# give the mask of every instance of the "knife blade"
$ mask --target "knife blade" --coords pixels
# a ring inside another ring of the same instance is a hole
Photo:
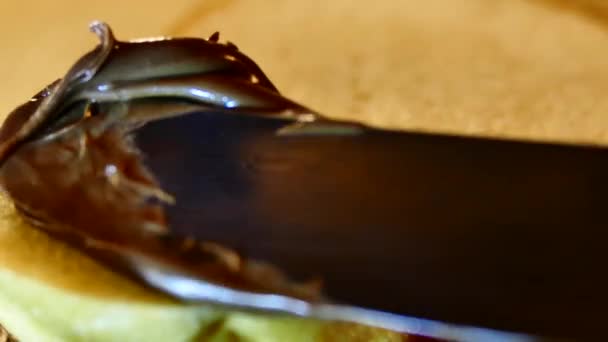
[[[604,213],[604,200],[608,194],[605,176],[608,170],[608,151],[604,148],[379,130],[358,125],[327,120],[294,126],[293,121],[266,117],[215,113],[206,111],[150,122],[138,129],[135,137],[138,148],[155,153],[147,164],[167,192],[177,195],[178,203],[166,207],[171,228],[178,233],[227,245],[250,257],[271,262],[298,280],[316,276],[322,278],[327,296],[338,303],[438,321],[547,336],[577,338],[602,336],[604,311],[608,303],[608,278],[604,271],[608,218]],[[161,141],[156,138],[162,134],[172,138]]]

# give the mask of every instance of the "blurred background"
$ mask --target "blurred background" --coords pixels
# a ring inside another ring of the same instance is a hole
[[[330,116],[359,120],[376,125],[410,129],[545,139],[608,143],[608,2],[601,0],[396,0],[355,1],[347,0],[185,0],[159,1],[3,0],[0,4],[1,25],[0,74],[0,113],[6,113],[65,72],[74,61],[98,42],[86,27],[94,19],[107,21],[121,40],[153,36],[207,36],[220,30],[222,40],[232,41],[253,58],[285,94]]]

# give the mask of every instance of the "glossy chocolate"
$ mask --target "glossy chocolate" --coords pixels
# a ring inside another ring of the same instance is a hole
[[[0,145],[8,143],[25,125],[36,127],[12,150],[6,149],[0,175],[0,181],[24,216],[34,224],[56,235],[101,253],[118,255],[126,268],[137,269],[135,258],[143,257],[158,262],[181,273],[252,291],[282,293],[308,299],[319,298],[317,283],[293,284],[271,265],[255,260],[245,260],[227,248],[202,240],[193,241],[190,235],[175,235],[167,224],[164,205],[175,205],[175,194],[166,193],[143,161],[151,157],[142,151],[133,142],[137,129],[148,122],[196,110],[225,110],[226,115],[247,112],[252,115],[270,115],[274,118],[284,117],[296,123],[303,117],[315,117],[311,111],[281,96],[255,63],[239,52],[235,45],[218,43],[216,35],[210,39],[169,39],[140,42],[117,42],[108,27],[96,23],[102,43],[94,50],[81,58],[63,79],[48,87],[10,114],[0,133]]]
[[[245,108],[253,112],[289,112],[293,115],[302,113],[311,114],[310,110],[280,96],[276,88],[256,64],[233,44],[218,42],[219,35],[213,35],[210,40],[192,38],[170,39],[156,39],[126,42],[117,41],[108,25],[96,22],[91,25],[91,30],[97,34],[101,41],[100,45],[79,59],[61,80],[55,82],[33,98],[30,102],[42,102],[29,115],[36,118],[23,127],[21,132],[14,132],[15,125],[3,126],[0,130],[0,163],[6,159],[14,147],[24,140],[30,139],[42,130],[45,135],[60,128],[54,121],[65,119],[64,113],[80,103],[107,103],[113,108],[125,106],[134,100],[164,98],[168,102],[178,99],[178,104],[185,100],[204,106],[220,108]],[[22,116],[28,110],[18,109],[8,116],[7,122],[14,122],[16,116]],[[32,110],[29,101],[23,105]],[[77,116],[70,124],[81,118]]]

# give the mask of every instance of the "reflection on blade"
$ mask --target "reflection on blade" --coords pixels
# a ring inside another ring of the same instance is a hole
[[[526,335],[473,327],[453,325],[435,321],[404,316],[349,306],[326,303],[312,303],[280,295],[245,292],[214,284],[198,279],[185,277],[182,275],[173,273],[157,264],[151,264],[143,258],[139,258],[135,263],[137,267],[137,272],[152,286],[185,300],[209,303],[232,308],[298,316],[313,319],[350,322],[387,329],[393,331],[451,341],[486,342],[516,342],[541,341],[541,339]]]

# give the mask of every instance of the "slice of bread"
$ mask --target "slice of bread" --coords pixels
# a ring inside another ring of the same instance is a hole
[[[108,21],[121,39],[160,34],[176,36],[208,36],[216,30],[259,63],[284,94],[329,116],[351,119],[389,128],[593,143],[608,143],[608,19],[608,10],[600,1],[580,0],[573,2],[553,0],[378,0],[371,2],[336,0],[147,1],[148,6],[107,0],[100,14],[74,0],[60,0],[29,18],[18,17],[27,30],[16,29],[18,24],[7,20],[13,39],[4,39],[3,90],[1,109],[5,112],[63,73],[76,57],[91,48],[92,39],[86,40],[85,22],[94,18]],[[89,341],[185,341],[206,334],[206,327],[215,328],[216,335],[203,338],[218,341],[233,335],[258,341],[369,340],[373,337],[400,340],[398,334],[334,326],[328,328],[312,322],[237,314],[223,315],[204,306],[183,305],[128,281],[90,259],[22,223],[4,198],[0,210],[0,322],[24,341],[84,340]],[[4,13],[26,11],[26,4],[2,4]],[[123,15],[129,9],[142,13]],[[63,24],[56,22],[57,17],[66,18]],[[222,318],[222,327],[213,324]]]

